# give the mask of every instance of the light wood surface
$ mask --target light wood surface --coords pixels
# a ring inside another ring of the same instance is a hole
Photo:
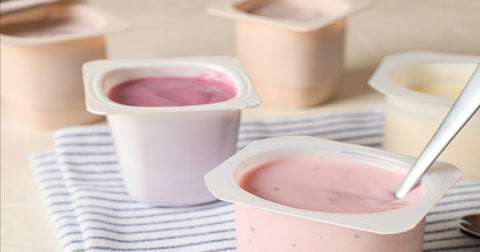
[[[350,110],[383,102],[383,97],[368,87],[367,81],[383,56],[396,52],[420,50],[476,55],[480,55],[480,34],[477,29],[480,24],[480,0],[371,0],[375,4],[372,8],[349,19],[345,47],[345,75],[336,97],[328,103],[311,109],[295,110],[281,110],[262,106],[244,112],[244,118],[287,117],[311,113]],[[93,0],[88,3],[105,9],[128,22],[131,26],[128,31],[108,36],[107,43],[110,58],[144,58],[217,55],[234,56],[233,35],[233,21],[205,15],[204,6],[217,1],[206,0]],[[52,131],[36,131],[22,125],[12,118],[2,105],[1,116],[1,251],[62,251],[53,228],[48,219],[40,194],[28,165],[27,157],[29,153],[52,147]]]

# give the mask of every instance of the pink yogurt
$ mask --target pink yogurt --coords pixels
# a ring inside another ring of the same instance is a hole
[[[235,87],[230,83],[224,80],[208,79],[201,77],[157,77],[153,78],[145,78],[130,80],[115,86],[107,92],[108,97],[112,100],[118,103],[134,106],[158,106],[162,107],[173,106],[182,106],[208,104],[222,102],[233,98],[236,94]]]
[[[418,186],[402,199],[395,199],[394,190],[405,174],[358,161],[335,157],[306,155],[299,155],[274,160],[252,168],[239,177],[238,185],[245,190],[263,199],[300,209],[338,214],[339,218],[344,214],[372,214],[400,208],[414,203],[422,198],[426,194],[425,186]],[[236,215],[237,250],[242,252],[285,251],[354,251],[359,252],[382,251],[398,251],[421,252],[423,243],[424,219],[414,228],[404,233],[383,235],[305,219],[266,211],[252,207],[236,204],[235,209]]]
[[[394,195],[395,187],[403,180],[404,174],[379,167],[369,164],[351,160],[325,156],[297,156],[278,159],[254,168],[243,174],[238,183],[241,188],[264,199],[288,206],[307,210],[337,213],[376,213],[400,208],[411,204],[422,198],[425,193],[423,186],[418,186],[402,199],[397,199]]]
[[[415,158],[387,152],[378,149],[302,136],[287,136],[255,141],[241,150],[205,176],[205,181],[208,188],[217,198],[235,204],[236,251],[240,252],[291,251],[350,251],[361,252],[386,251],[421,252],[423,245],[425,217],[434,205],[461,176],[461,172],[453,166],[446,163],[436,162],[432,170],[423,177],[419,186],[409,193],[408,198],[397,200],[394,196],[394,190]]]

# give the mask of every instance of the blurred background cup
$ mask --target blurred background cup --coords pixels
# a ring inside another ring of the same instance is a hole
[[[236,59],[223,57],[204,57],[200,58],[177,58],[134,60],[99,60],[86,63],[83,68],[87,108],[92,113],[106,115],[114,140],[123,176],[128,192],[134,198],[149,205],[172,206],[182,206],[199,204],[215,200],[204,184],[203,176],[233,154],[236,150],[241,109],[257,106],[260,101],[240,62]],[[126,81],[158,77],[191,78],[199,78],[223,83],[234,87],[236,92],[234,97],[226,101],[207,104],[163,107],[155,106],[129,106],[112,101],[107,95],[112,88]]]
[[[17,1],[8,1],[1,4],[2,9],[1,22],[1,89],[2,101],[11,115],[30,127],[38,129],[54,129],[67,126],[92,122],[103,117],[86,112],[82,80],[81,67],[83,63],[95,59],[101,59],[106,57],[105,34],[128,28],[125,24],[119,20],[100,10],[77,1],[61,1],[9,12],[15,8]],[[6,14],[3,10],[9,10]],[[29,1],[20,1],[24,3]]]
[[[386,96],[386,105],[383,148],[389,151],[416,156],[418,156],[431,138],[465,86],[480,60],[479,56],[458,55],[429,52],[409,52],[391,55],[384,58],[369,81],[372,87]],[[478,145],[480,141],[480,112],[477,111],[439,158],[439,160],[449,162],[460,168],[464,172],[463,180],[480,180],[480,149]]]
[[[291,108],[300,108],[312,106],[327,101],[333,95],[341,77],[343,69],[344,47],[344,37],[347,17],[371,5],[368,1],[330,0],[237,0],[210,6],[207,10],[209,14],[235,19],[236,51],[237,57],[243,62],[252,80],[262,99],[262,104],[278,107]]]
[[[253,142],[206,175],[205,180],[208,188],[219,200],[235,203],[235,211],[237,250],[241,252],[282,251],[317,251],[321,245],[322,251],[355,251],[359,252],[382,251],[396,251],[415,252],[422,251],[426,215],[436,203],[455,183],[461,176],[461,171],[452,165],[436,161],[434,171],[429,172],[422,178],[420,186],[423,191],[417,201],[393,210],[359,213],[308,210],[279,203],[279,196],[275,202],[264,198],[242,188],[241,181],[245,178],[256,181],[257,186],[262,181],[255,176],[261,177],[262,172],[250,172],[255,169],[264,169],[268,170],[285,169],[267,165],[284,160],[287,157],[313,157],[318,159],[316,167],[320,169],[331,167],[331,162],[322,160],[322,156],[337,160],[338,165],[345,167],[348,161],[352,169],[357,168],[354,164],[363,165],[368,164],[379,170],[387,170],[394,173],[406,173],[415,158],[388,152],[378,149],[320,139],[312,137],[289,136],[267,139]],[[298,185],[296,193],[308,190],[312,192],[310,196],[298,195],[306,200],[325,197],[326,189],[330,190],[330,205],[338,204],[335,198],[342,190],[331,186],[343,187],[341,183],[328,183],[318,190],[323,192],[322,196],[300,179],[304,174],[285,180],[290,184]],[[290,192],[282,198],[283,202],[291,202],[294,190],[285,189]],[[282,184],[277,184],[281,189],[275,188],[280,195],[282,191]],[[391,197],[393,201],[395,188],[392,184]],[[377,176],[370,181],[381,180],[382,176]],[[258,192],[267,190],[270,188],[259,188]],[[332,178],[340,176],[340,174],[333,174]],[[268,171],[269,175],[275,174]]]

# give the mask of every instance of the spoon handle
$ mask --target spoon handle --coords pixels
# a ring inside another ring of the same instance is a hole
[[[414,164],[402,182],[397,188],[394,195],[398,198],[403,198],[415,185],[427,170],[461,129],[473,115],[477,111],[480,106],[480,64],[479,64],[473,74],[469,81],[434,135]]]

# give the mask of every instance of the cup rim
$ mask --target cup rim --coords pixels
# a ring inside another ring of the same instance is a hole
[[[105,115],[112,114],[149,114],[204,111],[229,110],[254,107],[260,104],[260,99],[244,69],[240,61],[236,59],[228,57],[191,57],[189,58],[170,58],[148,59],[108,60],[96,60],[85,63],[82,68],[85,91],[86,106],[88,111],[97,114]],[[124,69],[146,69],[166,67],[173,67],[186,67],[190,66],[208,68],[226,74],[232,81],[236,89],[236,93],[234,97],[228,100],[216,103],[182,106],[159,107],[131,106],[122,104],[115,102],[108,98],[103,89],[102,83],[108,74],[114,71]]]
[[[98,7],[90,6],[84,3],[72,1],[65,1],[63,2],[56,2],[33,8],[50,8],[53,6],[63,6],[79,12],[94,12],[101,16],[105,21],[105,25],[97,29],[91,29],[91,30],[73,33],[63,34],[41,37],[23,37],[13,36],[1,33],[0,34],[0,42],[4,45],[10,45],[14,46],[25,45],[32,45],[53,43],[86,38],[103,35],[128,29],[130,25],[102,9]],[[15,5],[14,1],[10,1],[8,2],[2,3],[2,6],[8,7],[8,5]],[[29,9],[5,14],[5,16],[10,15],[14,15],[28,10]]]
[[[422,180],[427,192],[423,198],[408,206],[398,209],[383,212],[354,214],[338,213],[305,210],[287,206],[263,199],[247,192],[237,184],[236,175],[246,162],[260,155],[282,150],[296,150],[331,151],[343,155],[353,155],[366,156],[384,161],[396,163],[407,169],[415,162],[413,157],[387,152],[379,149],[304,136],[288,136],[261,140],[253,142],[207,174],[204,179],[207,187],[218,199],[229,202],[248,206],[272,212],[335,225],[381,234],[397,234],[413,229],[426,215],[438,201],[459,179],[462,173],[459,169],[449,163],[439,162],[434,163],[435,170],[427,173]]]
[[[355,1],[351,0],[342,0],[339,2],[350,5],[348,9],[341,13],[322,18],[305,21],[290,20],[257,15],[238,10],[235,6],[253,0],[227,0],[229,1],[212,4],[206,8],[206,13],[219,17],[250,21],[251,21],[274,26],[300,32],[307,32],[320,29],[357,13],[373,5],[369,0],[359,0]],[[325,0],[320,0],[326,3],[331,2],[335,2],[338,4],[339,1]]]
[[[456,100],[453,98],[443,97],[411,90],[404,87],[393,82],[390,77],[393,71],[400,68],[405,67],[423,64],[442,63],[472,63],[476,64],[480,63],[480,56],[439,53],[426,51],[413,51],[411,52],[399,53],[386,56],[383,59],[368,82],[371,87],[388,97],[402,98],[411,100],[438,103],[451,105]]]

